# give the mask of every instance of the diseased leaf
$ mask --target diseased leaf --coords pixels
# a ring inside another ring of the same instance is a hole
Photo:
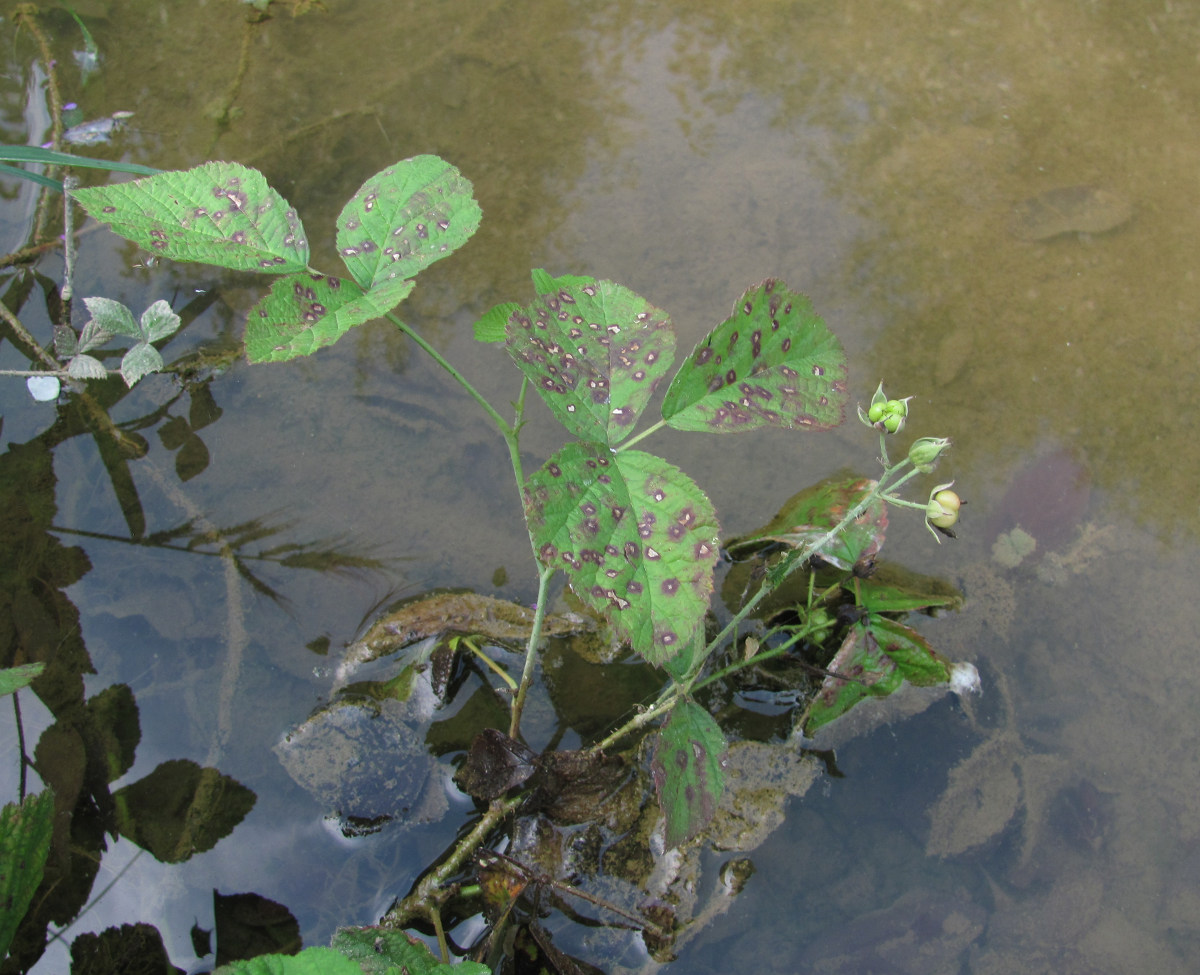
[[[950,664],[915,630],[897,621],[872,614],[868,619],[870,629],[881,650],[891,659],[904,679],[915,686],[931,686],[948,682],[950,678]]]
[[[76,190],[73,195],[97,220],[110,225],[112,230],[159,257],[269,273],[287,273],[306,269],[309,257],[308,241],[298,215],[257,170],[234,163],[210,162],[186,171],[167,171],[151,177],[113,185]]]
[[[366,292],[352,281],[313,273],[300,273],[276,281],[268,295],[259,301],[249,314],[245,336],[246,355],[251,363],[286,360],[312,353],[335,342],[352,327],[385,315],[410,293],[415,284],[412,280],[391,280]]]
[[[662,405],[662,417],[675,429],[714,432],[737,432],[769,426],[797,429],[824,430],[837,426],[843,418],[847,397],[845,356],[839,341],[815,312],[806,296],[790,291],[783,282],[770,278],[743,294],[733,314],[698,345],[673,380]]]
[[[555,290],[542,294],[533,304],[509,317],[506,336],[509,354],[532,383],[560,422],[575,436],[614,445],[629,435],[654,390],[674,361],[675,340],[668,316],[631,291],[612,282],[573,278],[553,279],[535,272],[535,282],[556,285]]]
[[[506,326],[509,317],[520,310],[520,306],[514,302],[506,302],[494,306],[485,313],[473,326],[474,338],[478,341],[488,343],[500,343],[505,341]]]
[[[826,677],[816,698],[812,701],[804,731],[809,734],[843,714],[867,696],[886,696],[903,684],[903,677],[896,665],[880,648],[873,630],[865,619],[852,627],[826,669],[839,677]]]
[[[525,490],[526,518],[543,563],[564,570],[574,591],[583,601],[608,616],[616,638],[624,640],[651,663],[661,664],[687,646],[703,623],[713,586],[713,571],[718,554],[718,525],[710,501],[683,472],[654,455],[630,450],[614,453],[602,443],[575,442],[564,447],[530,477]]]
[[[479,226],[482,213],[472,194],[473,186],[453,165],[433,155],[422,155],[398,162],[368,179],[343,209],[337,220],[337,248],[353,279],[366,291],[391,280],[413,278],[418,272],[462,246]]]
[[[666,819],[666,847],[674,848],[697,834],[712,819],[724,788],[724,774],[721,762],[726,743],[719,726],[709,713],[691,700],[683,700],[675,707],[657,737],[652,765],[654,782]]]

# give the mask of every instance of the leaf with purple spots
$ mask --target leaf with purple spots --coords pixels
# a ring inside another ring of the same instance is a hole
[[[409,294],[415,285],[415,281],[398,279],[365,292],[353,281],[306,272],[289,276],[276,282],[269,293],[260,300],[249,313],[245,334],[246,356],[251,363],[287,360],[311,353],[334,342],[352,327],[384,315]]]
[[[768,542],[778,542],[797,548],[816,542],[829,533],[851,509],[866,499],[876,485],[875,481],[866,478],[835,476],[812,485],[789,498],[770,522],[751,533],[728,541],[727,546],[731,552]],[[874,557],[883,545],[888,522],[885,502],[877,498],[835,538],[828,540],[817,552],[826,561],[841,569],[848,569],[860,560]]]
[[[807,297],[789,290],[782,282],[770,278],[743,294],[732,316],[700,343],[677,373],[666,394],[662,409],[663,418],[671,428],[707,432],[739,432],[771,425],[791,429],[828,430],[838,425],[843,419],[847,396],[845,355],[840,343],[813,309]]]
[[[527,308],[514,313],[508,320],[506,339],[510,355],[565,427],[578,438],[616,444],[629,435],[653,392],[674,361],[675,337],[667,315],[633,292],[612,282],[572,277],[553,279],[543,271],[534,271],[535,285],[554,286]]]
[[[688,645],[702,625],[713,588],[713,572],[718,553],[718,524],[710,501],[686,474],[654,455],[630,450],[614,453],[602,442],[573,442],[560,450],[529,478],[524,492],[527,522],[543,563],[564,570],[576,595],[607,617],[616,635],[653,664],[662,664]]]
[[[210,162],[186,171],[173,171],[130,182],[77,190],[72,195],[94,218],[156,256],[178,261],[199,262],[240,270],[252,270],[267,273],[291,273],[306,268],[310,257],[307,237],[298,215],[257,170],[234,163]]]
[[[652,763],[652,773],[661,806],[666,817],[665,844],[669,850],[695,836],[712,820],[724,789],[724,773],[721,760],[727,746],[720,727],[709,713],[691,700],[678,702],[657,737]]]
[[[453,165],[434,155],[422,155],[398,162],[368,179],[343,209],[337,220],[336,246],[353,279],[366,289],[396,278],[411,278],[424,268],[462,246],[478,228],[482,213],[473,195],[473,186]]]

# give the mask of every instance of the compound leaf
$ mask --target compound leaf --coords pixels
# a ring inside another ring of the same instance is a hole
[[[847,399],[845,355],[839,342],[805,297],[788,289],[781,281],[768,279],[743,294],[734,313],[699,344],[673,380],[663,401],[662,416],[675,429],[714,432],[737,432],[771,426],[793,429],[827,430],[841,423]]]
[[[535,285],[554,287],[528,307],[513,314],[508,321],[506,339],[509,353],[559,420],[575,437],[615,444],[629,435],[652,393],[674,361],[675,338],[668,316],[628,289],[614,283],[574,277],[552,278],[543,271],[534,271]]]
[[[721,763],[726,743],[719,726],[709,713],[692,701],[684,700],[677,705],[658,734],[652,764],[652,773],[661,806],[666,818],[665,846],[672,849],[694,836],[712,820],[724,789],[724,774]]]
[[[298,215],[257,170],[234,163],[210,162],[189,170],[164,172],[151,177],[113,185],[75,190],[73,195],[93,217],[155,255],[178,261],[200,262],[240,270],[255,270],[267,273],[287,273],[305,269],[309,258],[308,242]]]
[[[661,664],[688,646],[702,625],[713,587],[713,572],[718,553],[718,524],[710,501],[686,474],[654,455],[630,450],[614,453],[603,443],[577,442],[566,445],[529,478],[525,491],[526,518],[544,564],[565,570],[575,594],[608,617],[617,638],[628,641],[650,663]]]
[[[478,228],[482,214],[474,198],[472,185],[454,166],[434,155],[421,155],[398,162],[368,179],[343,209],[337,221],[337,247],[353,279],[366,290],[394,278],[411,278],[424,268],[460,248]]]
[[[408,295],[416,284],[413,280],[393,279],[364,292],[354,281],[307,272],[289,276],[275,282],[271,290],[249,313],[245,335],[246,354],[250,362],[284,361],[303,355],[310,355],[318,349],[330,345],[353,327],[386,314]]]

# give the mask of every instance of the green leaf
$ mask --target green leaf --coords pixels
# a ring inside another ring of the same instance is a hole
[[[396,278],[407,279],[462,246],[478,228],[482,213],[472,194],[472,184],[451,164],[434,155],[422,155],[398,162],[368,179],[342,211],[337,220],[337,247],[353,279],[365,289]]]
[[[868,696],[885,697],[902,685],[903,677],[896,665],[880,648],[872,626],[865,619],[852,627],[826,669],[839,677],[826,677],[817,696],[812,701],[804,730],[807,735],[837,718]]]
[[[871,615],[868,622],[871,632],[881,649],[896,666],[899,672],[906,681],[917,686],[932,686],[948,682],[950,678],[950,663],[935,651],[921,635],[911,628],[893,619]]]
[[[505,341],[506,324],[509,317],[520,310],[518,303],[508,302],[496,305],[487,311],[473,326],[474,338],[478,341],[490,343],[498,343]]]
[[[769,279],[744,293],[733,315],[701,342],[674,378],[663,401],[662,416],[675,429],[714,432],[738,432],[768,426],[821,430],[837,426],[843,418],[847,397],[845,355],[839,342],[803,295],[791,291],[780,281]]]
[[[10,694],[29,684],[40,675],[46,664],[39,662],[34,662],[0,670],[0,695]]]
[[[937,608],[959,609],[963,603],[963,595],[945,582],[905,571],[889,565],[881,565],[871,578],[853,580],[856,603],[873,613],[902,613]]]
[[[7,803],[0,812],[0,958],[6,955],[14,934],[41,882],[45,863],[49,851],[54,819],[54,794],[49,788],[40,793],[27,796],[21,804]]]
[[[540,295],[557,293],[560,288],[569,288],[576,289],[594,283],[595,279],[589,276],[565,275],[556,277],[543,269],[532,269],[531,275],[535,293]]]
[[[164,364],[161,354],[151,345],[145,342],[139,342],[130,349],[123,357],[120,369],[121,374],[128,387],[132,387],[142,378],[147,375],[161,370]]]
[[[82,380],[106,378],[108,374],[106,368],[100,360],[85,354],[79,354],[72,357],[67,365],[68,374],[72,378]]]
[[[744,536],[730,540],[727,547],[732,551],[776,541],[798,549],[817,542],[841,521],[851,509],[864,501],[877,484],[871,479],[834,475],[807,488],[790,497],[768,524]],[[841,569],[848,569],[861,559],[874,556],[883,544],[888,523],[885,503],[878,498],[838,536],[824,544],[818,551],[823,559]]]
[[[724,789],[724,775],[721,763],[726,743],[719,726],[709,713],[692,701],[685,700],[677,704],[657,737],[652,764],[652,772],[660,803],[666,818],[666,848],[673,848],[693,837],[711,821]]]
[[[155,342],[174,334],[180,326],[181,322],[180,317],[173,312],[168,302],[160,299],[148,307],[141,317],[140,322],[140,327],[143,339],[148,342]]]
[[[653,455],[631,450],[614,453],[602,443],[578,442],[566,445],[529,478],[525,491],[525,514],[542,562],[565,571],[576,595],[609,618],[615,635],[652,663],[661,664],[688,646],[702,625],[713,587],[713,571],[718,554],[719,527],[710,501],[684,472]]]
[[[126,183],[76,190],[73,195],[93,217],[157,256],[179,261],[200,262],[235,269],[281,274],[306,269],[310,250],[299,216],[258,171],[235,163],[210,162],[186,171],[173,171]]]
[[[668,316],[633,292],[612,282],[586,279],[584,284],[561,284],[572,279],[550,279],[559,289],[542,295],[531,306],[510,316],[507,328],[508,351],[523,373],[530,379],[555,416],[575,437],[615,444],[629,435],[652,393],[674,361],[675,340]]]
[[[339,928],[332,940],[332,947],[357,962],[365,975],[383,975],[389,971],[406,970],[412,975],[489,975],[491,970],[488,966],[474,962],[462,962],[454,966],[444,965],[435,958],[425,943],[403,932],[378,927]]]
[[[352,327],[385,315],[410,293],[415,284],[412,280],[394,279],[365,292],[353,281],[311,273],[291,275],[275,282],[271,290],[250,312],[245,333],[246,354],[249,362],[283,361],[312,353],[335,342]]]
[[[84,331],[85,335],[84,344],[85,348],[91,348],[100,343],[88,337],[88,326],[95,325],[94,334],[107,333],[105,340],[113,335],[119,334],[138,339],[142,335],[139,326],[128,307],[118,301],[103,297],[90,297],[82,299],[92,317]]]
[[[332,948],[309,947],[294,955],[275,954],[261,955],[251,959],[232,962],[216,969],[213,975],[363,975],[363,969],[353,961]]]

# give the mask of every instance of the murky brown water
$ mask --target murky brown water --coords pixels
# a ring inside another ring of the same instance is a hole
[[[924,957],[878,947],[900,971],[955,971],[965,952],[973,972],[1193,972],[1200,961],[1200,765],[1194,744],[1200,673],[1193,661],[1200,454],[1192,438],[1200,327],[1198,133],[1200,13],[1191,4],[1077,0],[999,5],[970,0],[900,4],[455,2],[423,4],[328,1],[327,9],[246,28],[235,4],[76,3],[105,55],[101,72],[75,98],[91,118],[123,108],[137,112],[119,143],[129,159],[168,168],[220,157],[257,165],[304,215],[319,266],[335,264],[328,227],[362,179],[401,157],[437,151],[473,180],[485,214],[481,231],[461,253],[429,270],[402,311],[499,404],[517,394],[516,372],[470,340],[470,323],[493,302],[526,298],[530,266],[614,278],[672,312],[685,348],[724,316],[742,289],[771,274],[808,293],[848,347],[853,397],[865,402],[879,379],[914,401],[910,430],[955,439],[946,474],[971,502],[957,542],[937,547],[917,522],[894,516],[888,555],[964,585],[968,609],[925,628],[936,645],[980,665],[988,691],[970,715],[947,704],[847,745],[838,755],[844,774],[797,802],[732,909],[696,940],[674,970],[854,971],[845,946],[898,923],[928,934]],[[211,888],[258,891],[290,905],[310,942],[378,913],[446,839],[421,834],[389,848],[349,848],[328,835],[269,750],[329,687],[309,642],[324,635],[339,647],[388,591],[457,584],[491,592],[493,572],[507,568],[506,596],[529,598],[534,580],[504,453],[467,399],[382,323],[307,361],[281,366],[235,366],[211,384],[221,420],[197,431],[212,457],[206,471],[180,486],[162,437],[132,470],[151,531],[190,518],[179,496],[220,526],[261,518],[288,525],[285,541],[338,538],[392,560],[386,575],[323,576],[264,569],[286,608],[243,590],[232,600],[219,561],[62,535],[85,548],[94,568],[70,590],[97,673],[88,690],[126,680],[138,695],[143,738],[131,778],[174,756],[214,762],[259,792],[259,806],[229,839],[181,868],[139,859],[75,930],[142,919],[158,925],[179,963],[193,918],[207,916]],[[727,534],[758,526],[797,488],[845,464],[872,471],[872,440],[851,424],[822,439],[657,437],[652,447],[691,473],[713,498]],[[162,296],[181,306],[199,289],[217,297],[171,352],[239,328],[258,291],[244,279],[193,268],[137,268],[138,255],[99,232],[84,238],[77,289],[143,306]],[[121,535],[126,528],[92,440],[74,439],[55,451],[59,526]],[[1014,207],[1051,190],[1091,186],[1128,201],[1133,217],[1101,234],[1013,235]],[[1017,782],[978,813],[976,845],[931,834],[931,818],[958,763]],[[32,47],[5,22],[4,141],[19,142],[40,101],[28,74]],[[6,445],[34,438],[52,418],[13,381],[4,387]],[[174,390],[150,381],[113,410],[118,421],[164,406]],[[539,408],[522,446],[539,461],[560,441]],[[0,210],[6,245],[22,236],[22,196]],[[49,14],[65,62],[77,42],[65,14]],[[232,727],[221,729],[222,686],[237,690]],[[120,871],[134,848],[117,843],[101,873]],[[1018,524],[1041,545],[1023,559],[1011,531]],[[969,906],[952,938],[949,903]],[[235,86],[243,42],[250,58]]]

